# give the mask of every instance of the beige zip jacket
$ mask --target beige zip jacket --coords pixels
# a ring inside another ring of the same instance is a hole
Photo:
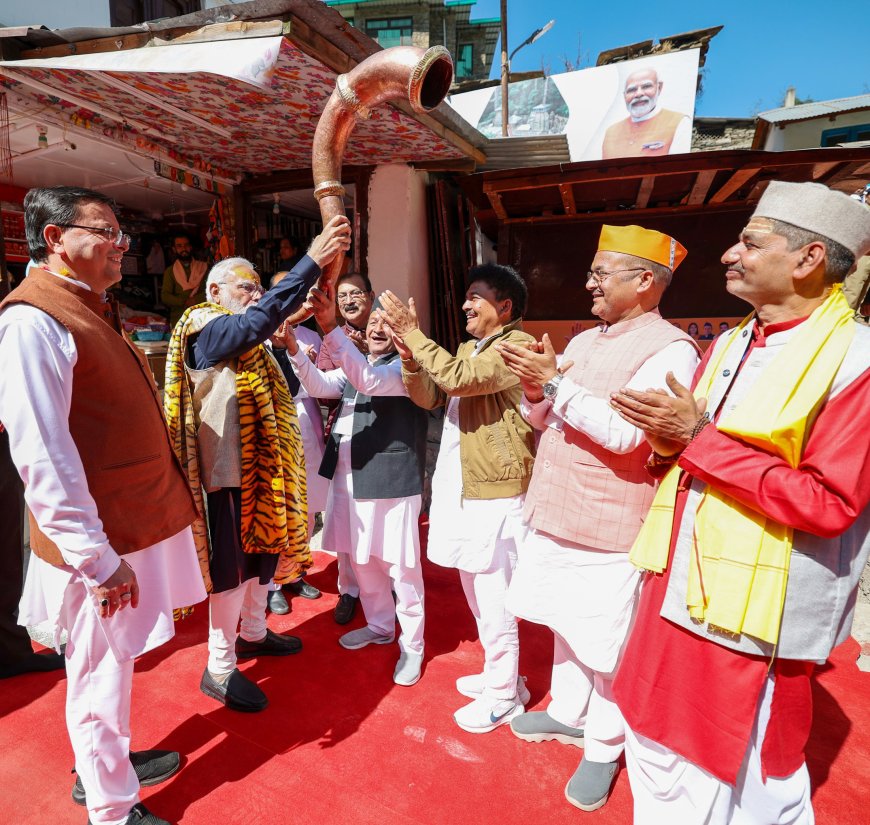
[[[410,397],[418,406],[429,410],[445,405],[449,397],[459,397],[460,452],[462,463],[462,497],[472,499],[493,499],[513,497],[526,491],[531,477],[535,448],[533,428],[521,417],[519,409],[522,391],[518,380],[491,345],[501,340],[520,345],[532,342],[533,338],[522,330],[519,318],[487,340],[476,356],[472,357],[477,342],[473,340],[460,344],[456,356],[452,355],[416,329],[405,337],[405,343],[412,351],[416,365],[402,361],[402,376]]]

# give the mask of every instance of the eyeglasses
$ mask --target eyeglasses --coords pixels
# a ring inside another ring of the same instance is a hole
[[[600,287],[606,280],[614,275],[624,272],[639,271],[645,271],[645,268],[641,267],[635,267],[608,271],[600,270],[596,271],[590,270],[586,273],[587,277],[587,281],[592,280]]]
[[[251,295],[263,294],[265,291],[262,285],[247,281],[230,284],[227,282],[217,282],[221,285],[225,285],[235,287]]]
[[[367,295],[367,293],[357,289],[343,293],[337,295],[337,303],[342,304],[347,303],[350,301],[356,301]]]
[[[131,236],[123,232],[123,230],[115,230],[109,227],[97,227],[74,224],[55,224],[62,228],[78,228],[90,231],[101,235],[112,242],[116,246],[124,246],[129,247],[131,242]]]

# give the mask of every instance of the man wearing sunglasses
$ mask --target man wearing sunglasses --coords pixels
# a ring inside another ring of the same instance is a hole
[[[264,345],[280,326],[299,309],[324,267],[351,245],[349,219],[339,215],[329,222],[297,265],[277,285],[265,293],[252,263],[240,257],[226,258],[213,266],[205,283],[208,303],[188,308],[175,327],[168,352],[164,404],[171,439],[201,513],[207,513],[208,527],[202,518],[194,522],[194,535],[209,593],[209,658],[200,683],[200,690],[233,710],[259,712],[269,704],[261,688],[238,671],[236,660],[262,656],[283,656],[298,652],[302,645],[297,637],[275,633],[266,627],[266,610],[269,584],[294,582],[310,565],[307,528],[307,503],[303,446],[292,395],[279,365]]]
[[[518,561],[508,596],[508,606],[518,617],[551,627],[555,637],[550,703],[546,711],[528,712],[511,720],[511,731],[528,742],[554,740],[582,747],[585,739],[584,757],[564,791],[569,802],[582,810],[593,811],[606,803],[624,745],[624,721],[612,697],[612,683],[633,612],[639,575],[627,556],[652,499],[655,485],[644,467],[651,452],[640,429],[627,423],[609,406],[610,394],[623,387],[665,386],[665,375],[691,376],[698,361],[697,344],[658,313],[659,301],[687,251],[672,237],[637,226],[604,226],[584,287],[592,294],[592,312],[606,322],[571,339],[559,365],[547,335],[536,350],[501,342],[496,346],[510,369],[520,378],[525,394],[521,413],[542,434],[523,513],[528,532],[519,542]]]
[[[168,825],[139,803],[139,785],[153,785],[171,776],[179,767],[179,754],[167,751],[130,752],[130,705],[134,658],[173,638],[173,609],[200,602],[205,596],[190,528],[197,512],[168,439],[154,382],[146,362],[122,333],[115,307],[105,291],[121,279],[121,260],[131,240],[120,230],[111,199],[99,193],[69,186],[30,190],[24,200],[29,256],[37,263],[23,283],[4,300],[0,314],[0,419],[8,430],[11,455],[21,477],[31,514],[31,558],[18,622],[27,626],[49,621],[57,646],[63,630],[69,635],[66,650],[67,687],[66,720],[78,775],[73,800],[87,805],[90,823]]]

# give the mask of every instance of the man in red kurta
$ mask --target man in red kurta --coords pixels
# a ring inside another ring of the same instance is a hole
[[[870,247],[870,210],[822,185],[773,182],[737,243],[723,255],[728,291],[749,302],[756,311],[736,329],[723,334],[709,350],[694,379],[695,394],[669,379],[676,397],[623,390],[611,402],[625,418],[645,430],[654,450],[650,470],[665,479],[652,510],[667,514],[671,529],[637,539],[631,558],[649,568],[656,540],[663,555],[662,573],[646,575],[636,621],[615,685],[615,696],[628,726],[626,756],[635,803],[635,823],[813,823],[809,781],[803,754],[812,719],[810,673],[849,632],[858,580],[870,551],[870,441],[866,437],[870,391],[870,331],[854,323],[839,285],[857,258]],[[742,555],[756,528],[761,542],[757,557]],[[777,582],[761,605],[754,587],[770,579]],[[703,508],[718,508],[718,541]],[[783,565],[769,563],[770,544],[777,545]],[[736,568],[752,570],[745,579],[730,574]],[[752,419],[774,425],[753,429]],[[663,494],[670,478],[672,497]]]

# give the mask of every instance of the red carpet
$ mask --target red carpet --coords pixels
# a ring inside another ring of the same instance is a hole
[[[456,572],[426,565],[427,659],[422,680],[412,688],[395,687],[390,676],[398,653],[395,645],[346,652],[336,642],[343,629],[333,623],[336,567],[332,558],[319,552],[310,581],[325,591],[320,601],[294,600],[290,616],[269,618],[272,629],[301,635],[306,649],[292,658],[255,660],[241,666],[268,693],[270,708],[253,716],[226,710],[197,690],[206,659],[206,605],[197,606],[195,615],[179,625],[176,640],[137,662],[133,702],[134,748],[167,747],[183,752],[186,762],[180,773],[163,785],[143,791],[143,799],[156,813],[179,825],[298,823],[396,825],[520,825],[631,822],[631,796],[625,771],[621,771],[609,803],[597,813],[583,814],[564,801],[563,788],[582,756],[579,750],[554,743],[533,745],[516,739],[505,726],[483,736],[465,733],[452,722],[451,713],[468,700],[454,691],[456,677],[481,670],[482,655]],[[62,674],[38,674],[0,682],[0,825],[84,825],[86,813],[70,801],[72,755],[63,722],[65,683]],[[870,675],[855,668],[858,645],[852,640],[836,650],[832,663],[820,673],[815,688],[816,716],[807,758],[814,782],[817,822],[827,825],[867,822],[870,802]],[[546,707],[552,641],[546,629],[524,623],[521,628],[522,669],[533,697],[529,709]],[[363,624],[359,614],[350,627]]]

